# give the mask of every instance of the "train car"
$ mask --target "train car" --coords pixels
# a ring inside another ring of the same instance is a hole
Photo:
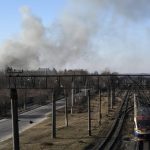
[[[150,139],[150,106],[146,100],[144,101],[145,100],[140,97],[135,98],[137,99],[134,98],[134,121],[135,125],[134,130],[135,137],[139,139],[139,140],[146,139]]]

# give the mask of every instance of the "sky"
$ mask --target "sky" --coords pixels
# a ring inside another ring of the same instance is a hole
[[[150,47],[150,0],[128,0],[124,1],[116,0],[51,0],[6,0],[1,2],[0,9],[0,17],[1,21],[0,26],[0,67],[3,68],[7,66],[11,66],[15,68],[31,69],[35,69],[39,67],[44,67],[60,69],[77,69],[82,68],[91,71],[97,70],[99,72],[108,69],[113,72],[128,73],[150,73],[149,67],[150,63],[149,59],[150,53],[149,47]]]
[[[1,42],[9,38],[20,31],[21,25],[21,19],[20,8],[24,6],[29,6],[33,13],[34,13],[39,17],[40,17],[45,25],[48,25],[58,17],[63,9],[66,3],[66,1],[64,0],[26,0],[6,0],[0,2],[0,16],[1,20],[0,27],[0,42]]]

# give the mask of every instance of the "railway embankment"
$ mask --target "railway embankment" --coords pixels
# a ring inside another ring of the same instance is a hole
[[[99,114],[99,110],[98,112],[99,107],[98,102],[99,98],[98,96],[94,96],[91,101],[91,126],[92,124],[91,130],[92,134],[90,137],[88,134],[88,115],[86,111],[84,111],[87,106],[85,104],[82,110],[80,106],[80,111],[76,111],[72,114],[69,113],[68,118],[69,118],[68,122],[69,126],[67,127],[66,128],[65,123],[64,108],[58,111],[57,112],[57,123],[56,138],[54,139],[51,138],[51,128],[52,124],[51,120],[51,115],[49,115],[47,119],[41,123],[28,130],[24,132],[20,135],[20,149],[23,150],[31,149],[34,150],[40,150],[42,149],[47,150],[51,149],[52,150],[61,150],[70,149],[74,150],[91,149],[97,142],[97,140],[101,139],[105,139],[111,127],[115,120],[115,118],[121,105],[122,100],[120,98],[116,98],[116,102],[113,108],[114,109],[109,110],[109,115],[108,112],[108,103],[107,97],[102,97],[101,118],[101,124],[100,126],[98,120]],[[11,150],[12,148],[12,139],[10,139],[1,143],[0,144],[0,149],[3,150]]]

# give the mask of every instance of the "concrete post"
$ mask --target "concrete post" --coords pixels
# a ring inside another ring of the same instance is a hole
[[[110,87],[108,85],[108,113],[109,115],[110,103]]]
[[[72,78],[72,83],[71,96],[71,114],[73,114],[73,110],[74,102],[74,82]]]
[[[65,91],[65,126],[68,127],[68,106],[67,93]]]
[[[116,94],[116,90],[114,85],[113,90],[113,95],[112,93],[113,99],[113,105],[115,105],[116,96],[115,92]]]
[[[88,133],[90,137],[91,135],[91,109],[90,106],[91,108],[90,95],[90,90],[88,90]]]
[[[87,91],[88,93],[87,88],[87,78],[88,77],[84,76],[84,81],[85,79],[84,84],[84,96],[87,96]]]
[[[113,90],[111,86],[110,93],[110,109],[113,109]]]
[[[52,138],[56,138],[56,94],[54,90],[53,89],[52,98]]]
[[[99,90],[99,113],[98,122],[100,126],[101,124],[101,87]]]
[[[19,144],[19,134],[18,119],[18,99],[17,90],[14,88],[13,87],[10,91],[11,103],[11,108],[12,122],[13,139],[13,150],[18,150],[20,149]]]

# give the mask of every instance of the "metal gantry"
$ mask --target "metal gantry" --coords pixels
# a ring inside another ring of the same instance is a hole
[[[99,94],[99,126],[101,123],[101,99],[102,95],[101,95],[103,90],[108,92],[108,112],[109,114],[109,109],[112,109],[115,102],[115,95],[117,90],[128,90],[129,86],[133,86],[135,89],[138,85],[138,89],[142,88],[143,89],[150,89],[149,82],[150,84],[150,75],[138,75],[120,74],[98,75],[74,75],[76,74],[70,75],[25,75],[21,72],[15,72],[14,74],[12,73],[8,74],[2,78],[0,79],[2,84],[0,86],[1,89],[10,89],[11,93],[10,95],[11,99],[12,113],[13,136],[13,140],[14,150],[19,150],[19,139],[18,118],[18,114],[17,110],[18,108],[17,104],[18,102],[17,93],[17,89],[51,89],[52,91],[52,138],[56,138],[56,103],[57,97],[61,90],[63,90],[65,94],[65,123],[67,127],[68,125],[68,111],[67,104],[68,106],[67,95],[67,94],[70,89],[72,94],[71,107],[71,113],[73,113],[74,97],[74,95],[75,91],[84,89],[85,93],[85,96],[87,96],[88,104],[88,127],[89,137],[91,134],[91,123],[90,96],[90,92],[93,91],[97,91]]]

